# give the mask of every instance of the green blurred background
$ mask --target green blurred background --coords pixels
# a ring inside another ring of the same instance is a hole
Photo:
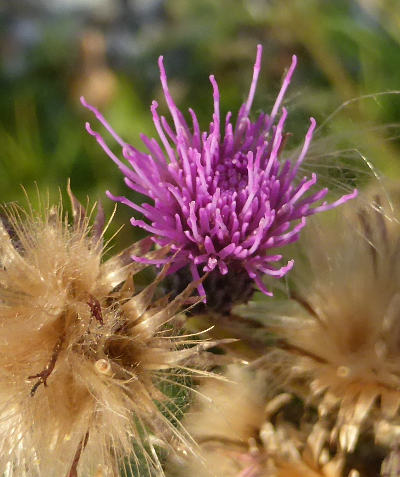
[[[298,55],[298,67],[286,99],[289,110],[288,128],[293,134],[288,148],[302,141],[312,114],[323,127],[319,130],[310,156],[309,167],[317,168],[333,187],[344,188],[371,175],[369,161],[376,172],[397,179],[400,175],[400,98],[397,93],[376,95],[357,101],[360,96],[400,90],[400,2],[395,0],[26,0],[1,0],[0,8],[0,188],[2,201],[22,200],[21,183],[33,198],[36,181],[40,190],[47,189],[55,196],[59,187],[64,188],[69,176],[75,193],[83,202],[86,196],[103,200],[109,213],[113,205],[103,194],[109,188],[113,193],[133,195],[125,188],[119,171],[85,131],[84,123],[89,118],[96,130],[98,125],[79,104],[78,98],[82,94],[103,112],[123,138],[140,148],[139,133],[154,135],[149,108],[152,99],[157,98],[164,108],[158,74],[157,57],[163,53],[172,92],[178,105],[186,112],[189,105],[196,111],[204,129],[208,127],[212,111],[212,97],[208,74],[214,73],[220,85],[222,110],[235,113],[246,96],[251,78],[257,43],[264,45],[263,65],[253,111],[269,110],[279,89],[283,73],[293,53]],[[132,212],[121,205],[116,223],[126,223]],[[120,240],[132,241],[132,227],[125,227]],[[337,166],[345,163],[345,173]],[[340,112],[330,116],[342,104]]]

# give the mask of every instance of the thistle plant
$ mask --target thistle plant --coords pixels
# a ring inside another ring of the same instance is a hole
[[[336,218],[333,224],[323,227],[312,227],[308,232],[313,235],[304,244],[303,254],[307,259],[294,275],[291,297],[287,302],[285,315],[279,324],[279,314],[272,318],[274,324],[270,327],[283,341],[283,358],[294,385],[304,379],[303,397],[317,405],[320,417],[335,416],[331,439],[337,440],[342,449],[351,452],[356,448],[360,434],[373,426],[375,439],[385,445],[390,444],[396,432],[400,400],[400,375],[399,318],[400,314],[399,287],[400,270],[399,265],[399,222],[388,207],[382,207],[383,199],[378,196],[370,200],[370,204],[347,207],[344,216]]]
[[[161,445],[168,449],[174,443],[189,452],[193,444],[174,416],[174,400],[163,393],[158,383],[173,381],[181,366],[186,376],[194,364],[200,364],[202,351],[214,343],[205,344],[198,338],[186,338],[182,332],[178,313],[197,284],[192,284],[180,295],[170,302],[167,296],[154,301],[153,296],[165,271],[140,292],[135,292],[133,276],[147,265],[130,261],[130,254],[142,255],[149,249],[149,241],[145,240],[104,261],[104,218],[101,207],[92,226],[85,211],[70,192],[74,213],[71,225],[60,205],[53,207],[44,204],[42,212],[26,211],[16,206],[5,206],[0,224],[0,322],[1,332],[0,355],[0,474],[15,477],[30,476],[69,477],[102,475],[116,477],[123,466],[136,473],[140,462],[151,473],[163,474],[154,446]],[[166,252],[165,248],[148,255],[149,259],[161,258]]]
[[[272,294],[261,279],[265,275],[281,278],[293,267],[293,259],[283,265],[277,265],[283,257],[274,250],[297,240],[308,216],[337,207],[355,196],[356,190],[331,203],[318,204],[328,193],[328,188],[316,189],[317,179],[315,172],[309,177],[301,177],[301,166],[306,156],[316,124],[312,117],[301,151],[292,159],[280,160],[285,141],[284,127],[288,111],[281,106],[298,60],[294,57],[270,114],[260,113],[254,121],[249,118],[261,67],[262,48],[259,44],[251,85],[247,99],[241,107],[234,122],[230,111],[223,120],[220,111],[220,95],[216,79],[211,74],[210,79],[213,90],[214,111],[208,132],[202,131],[194,111],[189,109],[192,122],[190,126],[174,102],[169,90],[162,56],[159,60],[160,77],[163,90],[172,120],[172,125],[158,113],[158,103],[154,100],[151,106],[153,121],[161,142],[142,135],[141,139],[148,152],[142,152],[119,137],[102,115],[82,98],[82,104],[94,113],[96,117],[121,147],[126,164],[112,152],[101,135],[87,123],[86,128],[123,173],[128,187],[151,199],[151,203],[138,204],[125,197],[117,197],[108,192],[109,198],[127,205],[144,216],[147,222],[133,218],[130,223],[149,232],[155,243],[161,246],[169,245],[174,258],[170,273],[189,266],[193,279],[197,280],[201,272],[213,272],[226,276],[231,271],[236,281],[242,273],[249,276],[267,296]],[[206,294],[203,286],[199,285],[200,295]],[[165,263],[166,258],[151,263]],[[146,259],[133,256],[139,262]]]
[[[330,455],[327,450],[328,446],[327,431],[321,426],[314,426],[304,418],[300,427],[285,417],[294,399],[293,395],[279,392],[274,377],[268,370],[262,369],[255,363],[245,366],[231,365],[226,371],[226,381],[204,383],[200,389],[200,395],[196,399],[184,422],[200,444],[203,462],[193,457],[179,460],[171,458],[171,475],[182,476],[221,477],[341,477],[348,474],[344,470],[345,460],[341,454]],[[351,471],[350,476],[358,477],[358,473]]]
[[[378,195],[344,204],[357,195],[357,190],[327,203],[328,189],[319,187],[316,173],[302,177],[302,169],[317,124],[312,117],[302,145],[294,154],[285,153],[287,110],[282,105],[298,59],[293,58],[271,112],[250,117],[261,66],[262,49],[259,45],[249,94],[233,122],[231,112],[221,119],[219,90],[215,77],[211,76],[214,110],[208,131],[201,130],[195,111],[189,109],[190,125],[171,97],[162,56],[159,61],[161,83],[172,122],[160,115],[155,100],[150,108],[159,140],[142,135],[145,153],[122,140],[96,108],[81,100],[122,148],[122,160],[113,152],[101,135],[87,123],[86,128],[123,173],[126,185],[152,202],[141,203],[107,192],[108,197],[143,215],[130,221],[150,234],[145,239],[106,259],[105,220],[100,205],[87,212],[70,191],[72,221],[59,205],[42,204],[39,212],[14,205],[4,207],[0,220],[0,474],[9,477],[109,477],[145,475],[203,477],[376,477],[381,466],[381,477],[396,477],[399,469],[400,354],[399,219]],[[232,312],[232,305],[250,300],[255,284],[266,295],[271,295],[273,279],[285,277],[295,261],[282,262],[286,245],[299,242],[290,249],[298,264],[285,286],[288,296],[244,305]],[[171,385],[185,389],[191,401],[186,414],[180,402],[164,390]],[[302,234],[309,217],[342,206],[342,214],[320,223],[317,216]],[[139,288],[136,274],[155,264],[159,273]],[[207,294],[207,306],[191,320],[187,309],[198,304]],[[174,291],[159,287],[165,278],[179,284]],[[209,322],[205,340],[197,329]],[[189,376],[190,386],[178,380]],[[242,340],[233,346],[231,336]]]

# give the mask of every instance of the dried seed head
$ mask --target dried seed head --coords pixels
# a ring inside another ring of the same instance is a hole
[[[338,441],[344,450],[354,451],[361,428],[370,416],[376,422],[384,418],[390,421],[399,413],[400,399],[400,224],[382,207],[380,198],[375,197],[368,208],[355,205],[344,207],[345,214],[320,228],[317,223],[308,232],[309,240],[304,242],[302,254],[308,258],[296,269],[291,296],[292,300],[280,318],[270,316],[275,323],[271,327],[283,339],[282,343],[285,367],[293,376],[293,385],[307,384],[301,391],[304,397],[312,395],[322,417],[337,410],[337,418],[332,437]]]
[[[201,447],[201,461],[192,456],[175,464],[177,468],[177,475],[195,475],[201,477],[236,477],[240,476],[259,477],[342,477],[344,460],[340,457],[331,458],[324,447],[327,435],[325,430],[317,426],[310,432],[311,426],[307,429],[299,429],[285,419],[281,410],[292,402],[292,396],[287,394],[274,394],[272,377],[265,371],[234,365],[229,367],[225,381],[207,383],[199,388],[199,397],[194,405],[184,418],[184,423],[199,443]]]
[[[151,246],[146,239],[104,262],[102,237],[103,221],[101,211],[91,227],[85,211],[71,194],[75,220],[69,225],[60,206],[55,208],[43,207],[43,213],[25,212],[17,207],[5,207],[6,219],[0,223],[0,474],[15,477],[29,476],[64,477],[93,475],[99,470],[115,477],[119,465],[139,466],[133,447],[141,449],[143,465],[149,472],[156,467],[161,472],[149,430],[156,434],[159,443],[165,438],[189,445],[174,419],[171,404],[157,385],[158,381],[174,382],[174,374],[169,371],[183,363],[186,369],[206,346],[189,341],[174,329],[174,317],[197,284],[192,284],[170,303],[166,298],[152,303],[153,295],[164,273],[140,293],[135,294],[132,276],[145,266],[131,261],[130,254],[143,255]],[[167,251],[159,250],[146,256],[150,259],[162,257]]]

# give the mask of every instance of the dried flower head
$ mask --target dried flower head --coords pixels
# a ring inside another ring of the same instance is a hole
[[[226,381],[204,383],[199,389],[199,397],[184,419],[188,429],[200,444],[202,461],[193,456],[176,464],[177,475],[194,475],[203,477],[341,477],[344,461],[342,457],[331,458],[324,447],[326,440],[326,432],[317,426],[308,434],[283,418],[279,411],[293,399],[289,394],[277,394],[267,388],[274,382],[268,372],[254,369],[245,366],[231,365],[226,374]]]
[[[303,253],[308,257],[308,266],[297,267],[292,294],[292,303],[278,325],[272,327],[283,340],[284,361],[294,379],[294,383],[305,383],[304,395],[309,399],[311,394],[321,416],[337,415],[332,437],[338,437],[341,448],[350,451],[354,450],[361,429],[366,429],[371,423],[376,425],[383,419],[391,421],[399,412],[400,402],[400,223],[386,214],[377,196],[369,207],[350,208],[345,216],[338,217],[330,224],[325,223],[323,228],[315,227],[309,229],[311,241],[306,241]]]
[[[163,438],[185,442],[178,421],[173,422],[172,404],[158,387],[157,382],[174,380],[169,370],[177,366],[188,366],[205,347],[199,340],[197,345],[174,330],[175,315],[196,285],[190,285],[187,290],[170,303],[164,298],[152,304],[153,295],[162,275],[140,292],[135,294],[132,277],[143,265],[131,261],[130,254],[144,254],[151,244],[148,239],[103,262],[103,216],[100,210],[93,226],[89,226],[89,217],[71,194],[74,210],[74,223],[69,225],[61,206],[50,208],[44,206],[43,213],[27,212],[15,206],[5,207],[0,226],[0,474],[14,477],[27,476],[65,477],[92,476],[98,472],[107,477],[119,475],[118,466],[144,467],[149,472],[156,467],[162,475],[149,428],[160,443]],[[153,259],[162,257],[166,251],[158,250],[148,256]],[[142,454],[143,462],[139,463],[135,448]]]
[[[224,276],[229,271],[247,273],[265,294],[270,295],[261,278],[265,274],[281,278],[293,267],[293,260],[278,268],[273,265],[283,257],[270,250],[296,241],[309,216],[338,206],[356,195],[356,191],[330,204],[315,205],[329,192],[326,188],[308,194],[317,182],[317,176],[299,178],[300,169],[307,153],[316,123],[313,117],[300,153],[295,160],[281,161],[279,157],[285,143],[284,124],[288,113],[284,107],[278,122],[277,116],[297,62],[295,55],[270,115],[261,113],[254,122],[249,118],[261,65],[262,48],[259,44],[248,98],[240,109],[235,124],[230,111],[221,125],[219,89],[214,76],[210,76],[213,92],[214,112],[209,131],[202,132],[194,111],[189,109],[193,125],[191,129],[175,104],[169,91],[162,56],[159,60],[162,87],[173,122],[172,127],[163,116],[159,117],[157,101],[153,101],[151,108],[154,123],[162,145],[155,140],[142,135],[142,140],[148,152],[141,152],[118,136],[100,113],[82,98],[83,105],[92,111],[122,148],[122,154],[130,167],[121,161],[109,148],[100,134],[94,131],[87,122],[87,129],[124,174],[127,186],[151,199],[155,203],[138,205],[125,197],[116,197],[108,192],[108,197],[125,204],[144,215],[149,223],[132,218],[131,223],[151,233],[155,242],[161,245],[171,245],[172,254],[176,252],[174,270],[188,265],[195,280],[199,277],[198,265],[206,272],[216,270]],[[204,289],[200,285],[199,292],[204,295]]]

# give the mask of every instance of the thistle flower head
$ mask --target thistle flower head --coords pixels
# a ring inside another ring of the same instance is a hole
[[[118,475],[118,465],[139,465],[134,449],[141,448],[147,469],[159,468],[153,440],[149,438],[149,431],[154,433],[159,443],[162,439],[186,441],[177,423],[173,423],[172,411],[167,398],[156,383],[174,379],[167,371],[184,364],[186,369],[204,347],[187,339],[172,326],[176,314],[195,286],[191,286],[173,301],[162,299],[152,304],[152,297],[163,274],[139,293],[135,293],[132,276],[145,266],[131,261],[130,254],[144,254],[149,248],[148,238],[104,262],[102,237],[103,219],[101,212],[92,227],[84,210],[71,194],[74,210],[74,223],[69,225],[60,208],[45,208],[43,213],[27,212],[15,207],[6,207],[0,225],[0,474],[15,477],[25,476],[74,477],[80,475],[93,476],[100,466],[104,475]],[[154,259],[165,255],[165,250],[159,250],[148,256]]]
[[[120,160],[108,147],[102,137],[87,124],[87,129],[124,174],[127,186],[151,199],[152,203],[139,205],[124,197],[116,197],[108,192],[109,197],[125,204],[144,215],[148,222],[132,219],[132,224],[149,232],[156,243],[163,245],[170,244],[172,253],[176,253],[174,270],[189,265],[194,279],[199,277],[199,267],[206,272],[216,270],[223,275],[231,271],[244,270],[265,294],[270,294],[261,280],[263,274],[281,278],[293,267],[293,260],[280,267],[273,266],[283,258],[272,250],[297,240],[308,216],[338,206],[356,195],[356,191],[330,204],[316,205],[327,195],[327,188],[310,192],[317,181],[317,176],[299,177],[300,169],[308,150],[316,123],[312,118],[303,146],[296,159],[281,161],[279,157],[285,142],[284,126],[288,112],[281,105],[296,65],[295,55],[270,114],[260,113],[254,122],[249,118],[261,65],[262,48],[259,44],[250,90],[247,99],[240,109],[234,123],[230,111],[223,120],[220,114],[220,93],[214,76],[209,76],[213,90],[214,112],[208,131],[201,131],[195,112],[189,108],[192,126],[188,124],[171,97],[162,56],[159,60],[162,87],[172,119],[171,126],[163,116],[159,117],[157,101],[153,101],[151,108],[154,123],[161,142],[142,136],[147,152],[142,152],[127,143],[117,135],[99,112],[82,98],[82,104],[92,111],[122,148],[122,153],[129,166]],[[199,290],[203,295],[204,290],[200,285]]]
[[[312,244],[307,240],[303,254],[308,258],[308,268],[305,263],[303,274],[297,266],[290,307],[279,320],[279,312],[270,317],[274,321],[278,318],[278,325],[272,327],[283,341],[284,364],[291,371],[294,385],[305,384],[303,395],[317,404],[321,417],[333,414],[336,422],[332,434],[343,450],[354,451],[360,431],[375,425],[377,441],[380,424],[385,423],[388,436],[387,425],[395,419],[400,409],[400,265],[399,223],[380,205],[381,201],[376,197],[369,208],[350,208],[345,216],[322,228],[310,227]]]
[[[200,445],[203,462],[192,458],[179,462],[178,475],[194,475],[203,477],[341,477],[345,459],[339,456],[331,458],[324,448],[326,441],[326,431],[316,425],[311,432],[300,429],[285,419],[280,411],[293,400],[289,394],[277,394],[269,372],[236,365],[231,365],[225,375],[226,381],[204,383],[199,389],[199,396],[183,420]]]

